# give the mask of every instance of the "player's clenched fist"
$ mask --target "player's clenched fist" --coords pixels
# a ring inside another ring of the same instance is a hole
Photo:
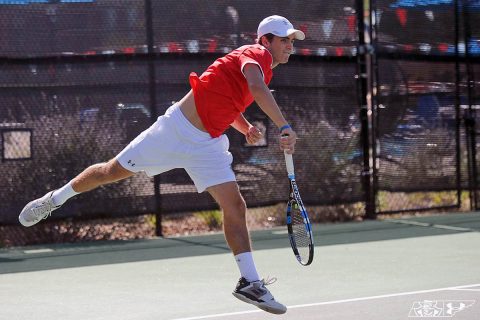
[[[261,132],[257,127],[253,126],[251,126],[248,130],[245,136],[248,144],[254,144],[258,142],[259,140],[263,138],[263,134]]]

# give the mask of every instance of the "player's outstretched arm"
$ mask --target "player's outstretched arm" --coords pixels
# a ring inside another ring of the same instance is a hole
[[[297,137],[295,132],[289,127],[287,127],[288,123],[284,117],[273,96],[269,89],[263,80],[262,74],[258,65],[252,63],[244,65],[244,73],[251,93],[257,103],[262,110],[275,124],[279,129],[282,128],[281,134],[287,135],[280,140],[280,146],[282,150],[288,150],[290,154],[293,152]]]
[[[252,63],[244,65],[244,73],[251,93],[257,103],[260,107],[267,115],[277,126],[279,128],[283,126],[288,124],[280,110],[272,94],[267,86],[264,81],[262,74],[258,65]]]

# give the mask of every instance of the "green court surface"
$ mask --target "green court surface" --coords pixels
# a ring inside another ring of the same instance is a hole
[[[315,259],[312,265],[304,267],[294,260],[284,227],[251,233],[257,267],[263,277],[275,277],[279,280],[269,287],[275,297],[289,307],[289,312],[280,316],[270,315],[236,299],[231,295],[239,276],[235,262],[225,244],[222,234],[149,240],[35,246],[0,250],[0,319],[17,320],[97,319],[168,320],[221,319],[412,319],[427,315],[443,318],[464,319],[480,319],[480,276],[478,269],[480,262],[480,213],[467,213],[405,219],[335,224],[314,225]]]

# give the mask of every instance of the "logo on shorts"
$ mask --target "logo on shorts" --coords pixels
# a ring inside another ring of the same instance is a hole
[[[414,302],[408,316],[410,318],[451,318],[457,313],[464,310],[473,305],[477,301],[473,300],[426,300]]]
[[[135,163],[132,162],[132,160],[129,160],[128,163],[129,164],[133,167],[135,166]]]

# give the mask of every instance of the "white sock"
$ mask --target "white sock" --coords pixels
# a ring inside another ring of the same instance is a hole
[[[57,190],[54,191],[52,197],[53,203],[58,206],[64,204],[67,200],[76,195],[80,193],[74,191],[72,185],[71,181],[65,185],[61,188]]]
[[[260,278],[257,272],[253,258],[252,252],[245,252],[234,256],[241,274],[247,281],[251,282],[260,280]]]

